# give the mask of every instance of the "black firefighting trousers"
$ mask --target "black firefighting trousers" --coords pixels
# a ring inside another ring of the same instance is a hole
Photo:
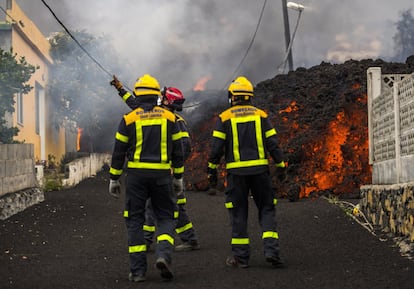
[[[177,225],[175,231],[183,243],[186,242],[197,241],[197,237],[191,221],[185,208],[186,200],[185,194],[181,192],[181,194],[177,196],[178,214]],[[148,246],[149,245],[152,244],[154,236],[156,230],[156,226],[154,214],[152,207],[151,200],[148,200],[147,202],[145,214],[146,218],[144,226],[144,236]]]
[[[170,264],[172,260],[171,257],[174,246],[174,230],[176,226],[176,220],[174,217],[174,213],[177,209],[175,192],[173,192],[172,179],[171,175],[159,177],[143,177],[128,173],[126,179],[126,208],[124,214],[128,235],[128,241],[130,265],[130,273],[137,274],[147,273],[147,259],[146,254],[147,248],[144,237],[143,227],[145,219],[145,208],[147,199],[151,198],[154,213],[158,226],[156,258],[162,257]]]
[[[250,196],[251,195],[258,210],[258,217],[262,232],[263,248],[265,257],[274,257],[279,256],[279,243],[278,234],[276,228],[275,206],[276,202],[275,194],[272,188],[270,176],[268,172],[255,175],[247,175],[249,176],[235,175],[230,173],[227,175],[226,206],[229,210],[232,227],[232,235],[231,246],[233,255],[242,263],[248,264],[250,256],[250,243],[247,230],[248,211]]]

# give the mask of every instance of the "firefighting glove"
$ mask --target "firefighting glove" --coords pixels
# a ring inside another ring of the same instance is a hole
[[[123,88],[123,86],[121,82],[119,81],[115,75],[113,75],[113,79],[110,83],[110,85],[114,86],[118,91]]]
[[[287,162],[281,161],[283,162],[278,163],[274,166],[276,166],[276,168],[281,168],[282,169],[287,168]]]
[[[214,169],[208,168],[208,172],[207,170],[208,176],[208,181],[210,185],[210,187],[215,188],[217,185],[218,180],[217,175],[217,169]]]
[[[173,178],[173,186],[174,192],[178,195],[182,194],[184,189],[183,180],[183,178]]]
[[[286,177],[286,169],[288,164],[287,163],[287,162],[282,161],[282,162],[275,164],[276,170],[278,177],[279,181],[283,182],[283,181]]]
[[[111,178],[109,185],[109,194],[113,197],[117,199],[118,199],[121,193],[121,186],[119,180],[112,180]]]

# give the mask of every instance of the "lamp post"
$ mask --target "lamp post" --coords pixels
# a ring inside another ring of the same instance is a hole
[[[286,48],[286,59],[284,62],[288,61],[289,67],[289,71],[293,71],[293,66],[292,45],[293,41],[302,11],[304,10],[304,6],[300,4],[293,2],[287,2],[286,0],[282,0],[282,5],[284,21],[285,36]],[[295,10],[299,12],[298,18],[295,30],[292,37],[291,38],[290,31],[288,12],[288,8]]]

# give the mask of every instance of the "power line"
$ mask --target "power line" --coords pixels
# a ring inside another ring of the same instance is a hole
[[[230,79],[224,84],[222,89],[221,90],[221,91],[225,91],[226,86],[231,82],[232,82],[238,70],[239,70],[247,56],[250,50],[253,45],[255,39],[259,28],[260,26],[264,11],[265,8],[267,3],[267,0],[265,0],[263,4],[262,8],[255,31],[249,44],[244,55],[236,69],[234,71]],[[190,105],[187,106],[183,106],[183,108],[194,107],[201,105],[203,103],[198,103]]]
[[[226,82],[225,86],[232,81],[236,74],[238,70],[239,70],[247,56],[253,44],[257,34],[263,15],[267,0],[265,0],[263,4],[259,19],[258,20],[255,31],[249,44],[244,55],[236,69],[234,71],[229,81]]]
[[[46,6],[57,21],[64,29],[67,33],[75,42],[89,57],[92,60],[106,73],[111,77],[114,75],[111,73],[106,69],[89,53],[81,44],[72,34],[62,22],[56,15],[49,5],[43,0],[41,0],[44,5]]]
[[[224,86],[231,82],[234,77],[244,62],[250,51],[251,47],[252,47],[256,37],[259,28],[261,23],[264,12],[267,2],[267,0],[264,0],[263,4],[256,28],[251,40],[247,48],[245,53],[240,62],[234,71],[230,79],[226,83]],[[49,5],[43,0],[41,0],[44,5],[46,6],[57,21],[82,50],[105,72],[111,77],[114,75],[111,73],[106,69],[90,54],[72,34],[62,22],[56,15]],[[224,87],[223,90],[225,89]]]
[[[289,40],[289,45],[287,49],[286,48],[286,52],[284,60],[278,65],[277,70],[278,70],[283,73],[286,67],[287,62],[289,55],[290,52],[292,48],[293,42],[294,39],[299,25],[299,23],[301,16],[302,10],[299,10],[299,14],[297,18],[297,22],[296,23],[295,28],[290,41]],[[282,67],[283,64],[283,69]]]
[[[242,65],[246,58],[255,40],[258,30],[260,26],[264,11],[265,8],[267,3],[267,0],[265,0],[263,4],[256,28],[251,40],[248,46],[244,55],[239,64],[236,68],[231,76],[231,77],[223,86],[222,91],[225,91],[226,86],[233,80],[236,74]],[[198,103],[192,105],[184,106],[184,108],[191,107],[193,107],[201,105],[203,103]]]

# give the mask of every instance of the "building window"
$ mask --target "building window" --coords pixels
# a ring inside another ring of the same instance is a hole
[[[17,102],[16,100],[17,106],[17,123],[21,125],[23,125],[24,121],[23,114],[24,103],[23,102],[23,95],[22,93],[18,93],[17,96]]]

